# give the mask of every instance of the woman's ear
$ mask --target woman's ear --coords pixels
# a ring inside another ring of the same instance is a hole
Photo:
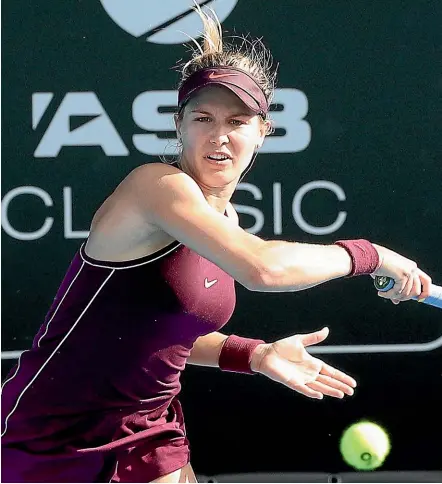
[[[273,130],[271,121],[268,119],[261,123],[259,136],[259,140],[256,146],[259,148],[261,147],[263,143],[266,136],[272,133]]]
[[[273,131],[273,124],[271,120],[267,119],[263,124],[264,124],[264,136],[266,136],[272,133]]]
[[[256,144],[256,148],[257,150],[261,148],[264,142],[266,136],[272,132],[272,125],[270,120],[265,120],[265,121],[261,123],[260,129],[258,137],[258,140]]]
[[[174,121],[176,129],[177,135],[178,140],[181,140],[181,129],[180,131],[181,126],[181,122],[182,120],[179,115],[175,113],[174,116]]]

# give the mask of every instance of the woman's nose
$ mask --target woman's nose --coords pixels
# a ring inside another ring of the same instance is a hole
[[[228,135],[225,131],[225,130],[219,128],[217,129],[213,129],[215,130],[211,133],[210,142],[210,143],[216,146],[221,146],[221,145],[229,143],[229,139]]]

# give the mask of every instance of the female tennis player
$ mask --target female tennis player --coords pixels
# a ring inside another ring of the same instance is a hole
[[[299,291],[341,277],[365,274],[390,276],[398,282],[394,288],[382,296],[399,301],[418,295],[427,297],[430,279],[415,263],[387,249],[364,240],[339,241],[332,245],[314,245],[280,241],[266,241],[243,230],[230,200],[239,182],[271,128],[268,113],[274,86],[268,52],[257,42],[244,42],[239,48],[224,46],[218,20],[199,11],[205,26],[204,42],[182,70],[175,127],[182,147],[177,164],[154,163],[138,167],[124,180],[98,210],[92,222],[90,236],[74,258],[30,350],[24,353],[4,384],[2,402],[2,482],[177,482],[196,481],[189,460],[189,447],[179,400],[180,376],[187,363],[217,367],[233,372],[260,373],[310,398],[352,396],[356,383],[351,377],[307,353],[306,347],[326,340],[328,328],[270,343],[217,332],[227,323],[235,307],[234,280],[253,291]]]

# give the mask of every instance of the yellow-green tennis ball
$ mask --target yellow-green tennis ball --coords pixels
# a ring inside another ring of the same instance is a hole
[[[346,463],[358,470],[372,470],[377,468],[382,465],[390,450],[390,443],[388,435],[383,428],[373,422],[365,421],[361,421],[349,426],[344,432],[341,438],[340,445],[340,451]]]

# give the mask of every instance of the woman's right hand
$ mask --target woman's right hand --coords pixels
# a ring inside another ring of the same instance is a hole
[[[429,275],[419,269],[416,263],[385,247],[373,244],[379,254],[380,262],[380,266],[372,275],[372,277],[381,276],[386,276],[392,278],[395,282],[394,287],[388,291],[384,292],[379,291],[378,295],[384,298],[391,299],[393,303],[397,304],[402,301],[410,299],[414,297],[425,298],[429,296],[430,288],[432,280]]]

